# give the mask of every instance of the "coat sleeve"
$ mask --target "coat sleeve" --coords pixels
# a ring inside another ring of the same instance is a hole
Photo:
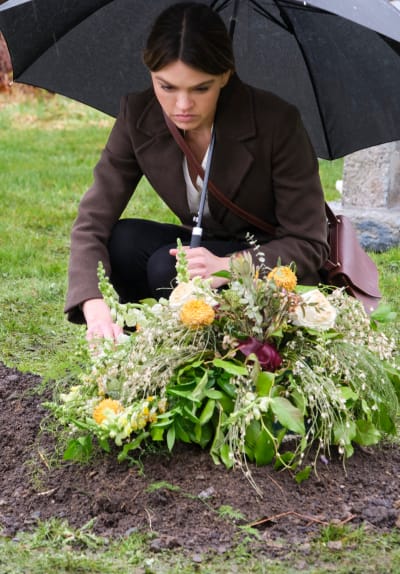
[[[99,262],[103,262],[107,275],[110,271],[110,266],[107,245],[113,227],[120,217],[142,176],[142,172],[135,157],[129,135],[127,116],[127,99],[123,97],[119,115],[110,134],[108,141],[94,170],[94,179],[93,184],[83,197],[79,205],[78,214],[72,229],[71,238],[67,296],[65,308],[69,320],[73,322],[85,322],[80,307],[85,300],[101,296],[98,286],[97,269]]]
[[[275,218],[277,223],[277,232],[275,238],[262,246],[267,265],[271,267],[275,266],[279,260],[283,264],[295,263],[300,282],[304,284],[314,284],[319,281],[318,271],[327,259],[329,252],[324,196],[319,175],[319,166],[314,150],[297,109],[292,106],[286,106],[284,117],[277,116],[273,127],[271,157],[271,171]]]

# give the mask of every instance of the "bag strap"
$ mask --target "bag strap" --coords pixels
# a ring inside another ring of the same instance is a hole
[[[264,221],[240,207],[228,199],[210,179],[208,182],[208,189],[217,200],[241,218],[248,222],[252,225],[272,235],[276,235],[276,227]],[[194,155],[184,138],[175,124],[164,114],[165,120],[168,127],[175,140],[185,155],[189,164],[196,173],[204,180],[204,170]]]
[[[272,235],[276,235],[276,227],[264,221],[238,206],[229,200],[217,187],[210,179],[207,186],[216,199],[240,217],[256,227]],[[164,114],[165,120],[168,127],[175,140],[185,155],[190,165],[200,177],[204,180],[204,170],[198,161],[177,127],[168,116]],[[333,227],[340,223],[340,217],[335,214],[330,207],[325,201],[325,211],[329,226]],[[330,268],[337,267],[332,261],[328,260],[325,265]]]
[[[326,201],[325,204],[325,209],[326,215],[328,222],[328,236],[330,247],[330,255],[329,257],[323,266],[324,270],[329,272],[340,267],[341,265],[339,254],[338,226],[340,225],[341,221],[341,216],[336,216]]]
[[[325,202],[325,210],[327,219],[329,224],[331,225],[335,225],[338,223],[340,223],[340,216],[337,216],[332,210],[328,204],[328,203]]]

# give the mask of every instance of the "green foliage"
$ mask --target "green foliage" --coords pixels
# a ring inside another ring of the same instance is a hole
[[[380,326],[395,318],[388,305],[382,305],[369,319],[360,303],[339,290],[326,288],[295,291],[296,277],[289,267],[277,267],[262,278],[263,266],[255,267],[249,254],[232,259],[229,286],[221,291],[213,290],[208,280],[181,281],[168,299],[123,305],[99,266],[100,287],[117,323],[138,326],[132,334],[122,336],[117,344],[109,340],[100,340],[92,350],[91,367],[59,401],[47,405],[78,437],[72,438],[66,456],[82,458],[90,451],[91,443],[81,432],[85,430],[107,445],[111,439],[120,447],[119,460],[134,459],[134,451],[150,441],[164,441],[170,452],[177,441],[196,444],[209,450],[214,461],[227,467],[240,466],[256,489],[246,461],[262,465],[274,463],[276,468],[288,468],[294,471],[299,484],[309,476],[312,467],[303,465],[304,457],[315,444],[317,452],[328,453],[333,444],[344,457],[352,456],[355,444],[374,445],[386,434],[396,434],[400,374],[394,341],[381,332]],[[184,252],[179,245],[179,278],[186,278]],[[295,440],[294,450],[287,450],[283,440],[290,433]]]

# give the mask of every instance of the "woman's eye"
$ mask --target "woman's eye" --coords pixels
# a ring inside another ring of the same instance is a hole
[[[203,86],[196,88],[195,91],[199,92],[203,93],[201,92],[206,92],[210,89],[209,88],[208,86]]]
[[[172,86],[168,85],[160,85],[160,88],[165,91],[172,91],[174,88]]]

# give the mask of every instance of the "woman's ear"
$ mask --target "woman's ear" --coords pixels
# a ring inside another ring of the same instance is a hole
[[[231,76],[231,70],[229,70],[225,72],[221,75],[221,88],[225,87],[229,80]]]

